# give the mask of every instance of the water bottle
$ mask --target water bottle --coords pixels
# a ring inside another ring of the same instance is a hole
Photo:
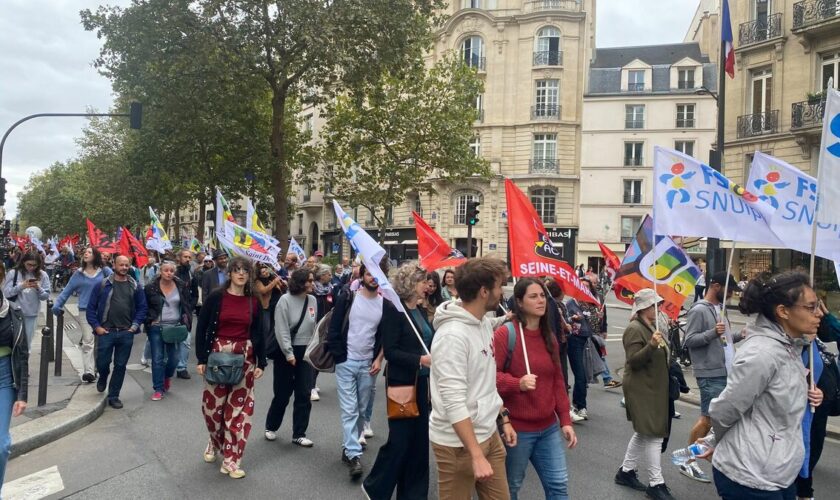
[[[711,448],[707,445],[702,443],[694,443],[687,447],[674,451],[671,456],[672,464],[679,466],[686,465],[688,462],[696,460],[697,456],[705,454]]]

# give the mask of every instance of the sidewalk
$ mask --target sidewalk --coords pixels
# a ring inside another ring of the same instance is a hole
[[[83,384],[80,379],[81,363],[81,353],[77,345],[81,335],[78,320],[78,310],[75,304],[67,304],[65,308],[65,332],[55,332],[64,335],[62,358],[62,377],[54,376],[55,363],[48,363],[47,393],[46,404],[38,408],[38,391],[41,359],[42,329],[46,324],[44,308],[39,316],[38,323],[29,359],[28,405],[23,415],[13,418],[11,424],[12,444],[10,458],[24,454],[69,434],[92,422],[101,415],[105,405],[104,395],[97,392],[94,384]]]

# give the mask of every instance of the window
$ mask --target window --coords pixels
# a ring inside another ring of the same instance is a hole
[[[333,229],[337,227],[337,218],[336,214],[334,210],[329,210],[328,213],[328,220],[327,224],[328,228]]]
[[[678,69],[678,89],[694,89],[695,87],[694,77],[695,71],[693,67],[689,69]]]
[[[695,104],[677,104],[677,113],[676,128],[693,128],[695,124],[694,116],[695,112]]]
[[[484,118],[483,95],[484,94],[477,94],[474,105],[478,115],[477,121],[483,122]]]
[[[771,12],[771,0],[752,0],[752,19],[755,23],[755,36],[754,41],[760,41],[768,39],[768,30]]]
[[[548,80],[536,80],[536,98],[534,114],[535,117],[557,117],[559,113],[559,80],[553,79]]]
[[[313,122],[314,124],[314,119],[312,114],[309,114],[304,117],[304,130],[311,133],[312,132],[314,127]]]
[[[641,166],[643,163],[643,150],[644,142],[625,142],[625,153],[624,166]]]
[[[479,193],[469,192],[458,194],[455,200],[455,218],[454,223],[462,225],[466,224],[466,217],[467,203],[470,201],[481,201]]]
[[[675,145],[674,149],[683,153],[689,156],[694,156],[694,141],[677,140],[679,141],[675,141]]]
[[[533,65],[559,66],[562,62],[560,48],[560,31],[556,28],[552,26],[546,26],[539,30],[537,34]]]
[[[629,70],[628,75],[628,88],[627,90],[632,92],[636,91],[637,92],[644,91],[645,87],[644,78],[645,80],[645,70]]]
[[[465,39],[462,43],[461,49],[463,60],[467,66],[480,70],[484,70],[484,56],[483,39],[478,36],[472,36]]]
[[[635,179],[633,180],[623,180],[623,202],[626,204],[638,204],[642,203],[642,181]]]
[[[385,209],[385,214],[384,214],[386,222],[386,224],[393,224],[393,207],[388,205]]]
[[[771,110],[772,100],[772,72],[768,69],[754,71],[752,74],[751,97],[751,114],[767,113]]]
[[[481,153],[481,145],[480,136],[475,136],[470,140],[469,147],[474,157],[480,157]]]
[[[531,168],[532,172],[555,172],[557,168],[556,154],[557,150],[556,134],[535,134],[533,144],[533,156]]]
[[[644,128],[644,117],[645,105],[626,105],[625,108],[626,112],[625,121],[625,129],[639,129]]]
[[[540,218],[544,224],[552,224],[556,223],[556,194],[555,190],[547,188],[538,188],[531,190],[530,200]]]
[[[824,55],[822,59],[822,77],[820,90],[828,89],[829,81],[832,77],[833,79],[835,89],[840,88],[840,84],[837,79],[840,79],[840,52],[832,54]]]
[[[311,186],[306,186],[304,191],[302,195],[302,200],[304,203],[312,201],[311,200],[311,195],[312,189],[311,191]]]
[[[298,221],[298,234],[301,235],[303,234],[303,214],[299,214],[297,215]]]
[[[422,211],[422,204],[421,199],[419,194],[418,193],[411,201],[411,209],[418,214],[422,216],[423,212]]]
[[[368,209],[368,216],[366,220],[365,225],[369,226],[374,224],[375,220],[375,213],[373,209]]]
[[[641,216],[621,216],[621,241],[629,244],[635,236],[641,224]]]

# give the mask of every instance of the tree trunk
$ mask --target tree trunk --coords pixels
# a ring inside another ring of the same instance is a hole
[[[196,236],[199,240],[203,247],[204,243],[204,234],[206,214],[206,201],[208,197],[207,192],[203,188],[198,198],[198,220],[196,232]]]
[[[164,218],[163,222],[165,230],[167,234],[171,234],[170,227],[170,215],[171,217],[170,207],[166,207],[164,211]]]
[[[180,226],[181,228],[180,211],[181,205],[180,201],[175,201],[175,207],[174,216],[175,218],[173,234],[173,241],[180,243],[181,239],[180,238]]]
[[[288,192],[287,185],[289,181],[289,171],[286,161],[286,152],[284,122],[285,115],[286,91],[281,88],[274,88],[272,102],[272,127],[270,140],[271,152],[275,164],[271,171],[272,187],[272,192],[275,208],[275,219],[276,229],[275,236],[281,245],[287,245],[290,231]]]

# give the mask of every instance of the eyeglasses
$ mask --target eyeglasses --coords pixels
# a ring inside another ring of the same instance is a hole
[[[246,268],[242,267],[238,267],[231,270],[231,273],[244,273],[246,274],[250,272],[250,270]]]
[[[816,303],[808,304],[794,304],[793,307],[799,307],[810,311],[813,315],[817,315],[821,310],[820,303],[818,302],[814,302]]]

